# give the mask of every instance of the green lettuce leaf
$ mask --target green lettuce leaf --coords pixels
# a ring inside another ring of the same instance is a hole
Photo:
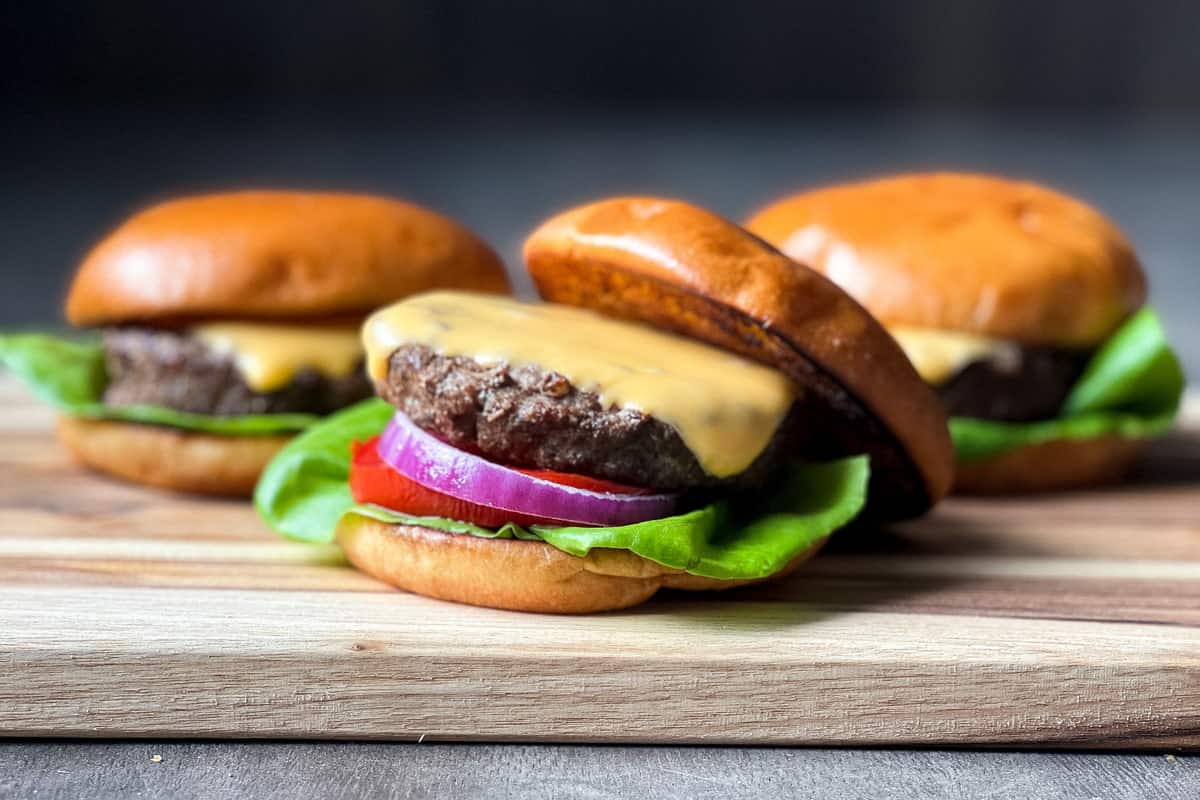
[[[1170,348],[1157,315],[1151,309],[1143,309],[1133,316],[1099,348],[1065,401],[1057,418],[1025,423],[1003,422],[957,417],[949,421],[958,459],[972,461],[995,456],[1016,448],[1057,439],[1087,439],[1113,434],[1129,438],[1149,437],[1165,432],[1174,421],[1185,385],[1185,379],[1179,361]]]
[[[96,419],[104,419],[160,425],[217,434],[234,435],[260,435],[295,432],[306,428],[319,420],[319,416],[307,414],[267,414],[224,416],[194,414],[153,405],[113,406],[103,404],[103,394],[107,381],[102,345],[96,337],[71,339],[41,334],[0,334],[0,364],[22,380],[39,397],[68,415]]]
[[[661,564],[702,576],[727,579],[764,578],[780,570],[793,556],[852,520],[865,504],[869,468],[865,456],[818,464],[794,464],[772,494],[738,502],[727,500],[676,516],[625,526],[608,528],[506,525],[497,531],[443,518],[417,517],[375,506],[354,504],[348,486],[352,443],[379,434],[394,411],[387,403],[375,398],[334,415],[306,431],[286,446],[266,469],[255,491],[256,509],[272,528],[290,538],[311,542],[332,542],[335,527],[344,514],[357,514],[391,524],[416,525],[463,535],[541,540],[572,555],[583,556],[595,548],[624,549]]]

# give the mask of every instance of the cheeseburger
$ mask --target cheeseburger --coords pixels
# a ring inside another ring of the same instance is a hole
[[[721,589],[781,576],[815,552],[832,531],[850,521],[866,503],[879,518],[920,515],[945,493],[952,475],[952,454],[941,408],[886,332],[846,293],[730,222],[680,201],[620,197],[571,210],[544,223],[524,245],[529,274],[544,302],[532,303],[463,291],[424,292],[377,311],[362,326],[368,372],[381,398],[341,413],[296,439],[267,469],[255,495],[261,514],[286,536],[313,541],[337,540],[356,567],[399,588],[457,602],[529,611],[589,613],[644,602],[660,588]]]
[[[63,409],[59,430],[66,447],[84,464],[129,480],[177,490],[247,496],[265,464],[298,429],[372,394],[357,329],[367,312],[410,294],[440,287],[506,293],[508,286],[502,263],[488,246],[456,223],[420,207],[380,197],[289,192],[240,192],[179,199],[141,211],[116,229],[87,255],[73,280],[66,303],[66,317],[73,325],[98,329],[95,343],[67,342],[50,337],[10,336],[0,341],[4,361]]]
[[[1033,184],[967,174],[917,174],[815,190],[771,204],[748,220],[747,228],[842,286],[889,329],[924,379],[935,387],[948,413],[958,455],[957,489],[981,493],[1074,488],[1124,475],[1145,438],[1170,425],[1184,381],[1153,312],[1141,310],[1147,294],[1146,278],[1129,242],[1106,217],[1078,200]]]

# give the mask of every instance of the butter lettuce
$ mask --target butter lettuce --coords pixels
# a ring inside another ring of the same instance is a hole
[[[869,470],[866,456],[824,463],[791,465],[781,483],[769,494],[740,502],[722,501],[680,515],[614,528],[504,525],[498,531],[444,518],[416,517],[380,507],[355,503],[348,488],[352,442],[366,440],[382,431],[394,410],[382,400],[369,400],[325,419],[289,443],[268,466],[255,490],[255,505],[261,516],[276,531],[289,538],[309,542],[331,542],[339,519],[350,513],[392,524],[415,525],[452,533],[484,537],[540,540],[572,555],[583,556],[595,548],[624,549],[655,562],[702,576],[726,579],[764,578],[779,571],[797,554],[852,520],[865,504]]]
[[[20,379],[39,397],[65,414],[78,417],[152,424],[223,435],[264,435],[301,431],[319,420],[319,416],[308,414],[267,414],[224,416],[194,414],[154,405],[113,406],[103,403],[103,391],[108,382],[101,342],[95,337],[67,338],[42,334],[0,334],[0,364]]]
[[[1185,385],[1185,379],[1179,361],[1170,348],[1157,315],[1151,309],[1143,309],[1132,317],[1098,349],[1068,396],[1057,418],[1024,423],[1004,422],[956,417],[949,421],[958,459],[968,462],[999,455],[1016,448],[1057,439],[1086,439],[1109,435],[1137,438],[1154,436],[1167,430],[1174,421]]]

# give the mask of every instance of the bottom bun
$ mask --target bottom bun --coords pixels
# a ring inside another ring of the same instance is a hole
[[[1112,436],[1105,436],[1092,439],[1080,440],[1059,439],[1018,448],[988,459],[958,464],[954,487],[955,493],[972,494],[1013,494],[1078,489],[1118,481],[1130,471],[1143,446],[1143,440]]]
[[[645,602],[663,587],[690,590],[722,590],[782,577],[818,551],[824,539],[797,555],[783,570],[769,578],[754,580],[723,580],[696,576],[663,566],[624,550],[598,549],[581,558],[567,554],[543,542],[511,539],[490,539],[464,534],[453,534],[415,526],[393,525],[357,515],[347,515],[338,526],[337,539],[351,563],[367,574],[399,588],[430,597],[479,606],[542,613],[589,613],[627,608]]]
[[[260,474],[272,457],[290,440],[290,436],[222,436],[128,422],[86,419],[64,416],[59,419],[58,433],[62,441],[75,458],[89,467],[133,482],[179,491],[215,495],[249,497]]]

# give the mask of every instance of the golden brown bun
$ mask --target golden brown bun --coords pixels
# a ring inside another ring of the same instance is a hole
[[[270,460],[289,440],[289,436],[218,436],[170,428],[107,420],[93,420],[61,416],[58,429],[61,440],[74,457],[85,465],[129,481],[177,491],[226,496],[249,497],[260,474]]]
[[[489,539],[463,534],[452,534],[414,526],[392,525],[356,515],[347,515],[338,526],[337,539],[351,563],[368,574],[401,589],[440,599],[480,606],[541,613],[589,613],[627,608],[645,602],[661,588],[696,590],[727,589],[762,581],[705,579],[667,568],[624,550],[594,550],[585,558],[574,557],[542,542],[507,539]],[[784,569],[767,580],[783,576],[813,555],[823,545],[823,540],[798,555]]]
[[[1128,241],[1108,219],[1082,202],[1036,185],[980,175],[938,173],[901,176],[810,191],[772,204],[749,219],[747,227],[791,256],[825,274],[855,296],[884,323],[960,331],[1036,344],[1073,347],[1093,345],[1108,337],[1123,320],[1146,301],[1146,279]]]
[[[806,454],[837,455],[868,451],[872,457],[872,510],[881,516],[904,517],[922,513],[949,489],[953,468],[952,447],[940,402],[913,369],[890,335],[854,300],[828,280],[798,264],[727,220],[683,202],[650,198],[615,198],[572,209],[544,223],[525,243],[525,257],[535,285],[545,299],[644,322],[714,344],[779,369],[800,385],[805,435],[821,437],[803,445]]]
[[[155,206],[134,215],[93,249],[76,275],[66,303],[67,320],[76,325],[221,317],[284,318],[363,314],[391,301],[434,287],[505,293],[509,286],[502,262],[489,246],[457,223],[418,206],[381,197],[293,192],[239,192],[182,198]]]
[[[1105,436],[1086,440],[1058,440],[1022,447],[991,458],[959,465],[954,486],[955,493],[972,494],[1009,494],[1077,489],[1119,481],[1129,472],[1142,449],[1145,441],[1114,436]]]

